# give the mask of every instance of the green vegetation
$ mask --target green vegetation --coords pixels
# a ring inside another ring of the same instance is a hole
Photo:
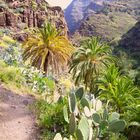
[[[112,58],[110,54],[111,51],[109,46],[99,41],[100,40],[96,38],[92,38],[84,42],[80,48],[73,54],[72,60],[70,68],[70,72],[72,73],[73,77],[74,80],[75,78],[75,84],[78,85],[82,82],[86,85],[86,89],[87,87],[91,90],[89,91],[94,91],[96,85],[95,81],[96,82],[100,76],[102,72],[103,69],[104,71],[113,59],[114,59],[112,55]]]
[[[52,140],[54,137],[56,133],[56,132],[60,132],[64,135],[66,135],[67,134],[68,126],[64,119],[63,114],[63,106],[65,105],[65,101],[64,103],[60,102],[56,103],[47,103],[47,102],[43,100],[39,100],[41,101],[36,102],[33,107],[38,118],[38,123],[37,121],[38,125],[42,128],[42,138],[45,140]]]
[[[62,66],[66,64],[70,58],[71,55],[74,48],[72,46],[68,40],[65,36],[60,35],[60,32],[57,31],[55,27],[54,27],[49,23],[47,23],[42,26],[44,27],[36,31],[31,34],[27,41],[24,42],[23,47],[24,48],[23,57],[24,60],[30,59],[30,62],[31,64],[39,69],[41,69],[47,73],[48,70],[51,69],[51,71],[56,71],[54,72],[59,73],[59,71],[62,67]]]
[[[140,94],[139,85],[136,81],[135,74],[131,74],[133,70],[130,64],[135,62],[125,56],[123,57],[113,56],[119,52],[112,53],[112,51],[108,45],[97,38],[93,37],[84,41],[79,48],[74,48],[66,37],[62,36],[61,32],[57,31],[55,27],[49,23],[47,23],[41,28],[34,31],[25,42],[20,43],[8,36],[6,36],[3,30],[0,37],[1,54],[0,55],[0,81],[13,90],[15,86],[21,92],[31,92],[38,96],[37,101],[32,107],[33,110],[37,117],[37,123],[41,131],[41,139],[48,140],[64,139],[65,140],[69,139],[74,140],[93,140],[97,139],[108,140],[128,140],[139,138],[140,122],[139,116],[140,112],[140,101],[139,96]],[[67,70],[67,62],[69,62],[69,67],[70,74]],[[64,71],[60,75],[59,70]]]
[[[80,140],[94,139],[101,138],[103,139],[110,138],[115,134],[116,134],[124,130],[126,124],[124,120],[119,119],[120,117],[119,113],[113,112],[110,114],[109,114],[107,109],[106,108],[102,106],[102,102],[99,100],[94,98],[94,96],[90,97],[90,100],[89,97],[91,95],[85,95],[82,88],[80,88],[74,93],[70,93],[69,97],[68,95],[69,101],[69,109],[67,109],[67,106],[64,106],[63,111],[63,113],[65,120],[69,125],[69,138]]]

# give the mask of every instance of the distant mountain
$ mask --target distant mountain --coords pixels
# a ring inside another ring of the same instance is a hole
[[[65,11],[65,16],[70,32],[73,32],[79,27],[80,23],[88,14],[100,11],[104,6],[103,7],[104,3],[105,2],[109,2],[114,0],[73,0],[71,4],[69,5]]]
[[[83,19],[79,20],[78,12],[77,11],[77,16],[72,16],[67,19],[67,22],[70,29],[70,32],[72,33],[73,41],[82,40],[88,37],[94,36],[98,36],[102,38],[104,40],[111,43],[113,45],[117,44],[123,35],[124,34],[128,32],[136,23],[140,18],[140,0],[119,0],[103,1],[96,0],[88,2],[90,3],[85,9],[86,12],[82,14]],[[94,5],[98,5],[98,8]],[[73,34],[71,31],[74,31]],[[72,19],[77,19],[75,20]]]
[[[118,12],[114,13],[110,13],[107,15],[106,15],[102,13],[97,13],[99,14],[94,13],[92,14],[83,21],[82,22],[79,27],[72,36],[72,39],[74,43],[78,41],[78,42],[85,39],[85,38],[95,36],[99,37],[103,40],[107,42],[110,42],[111,45],[117,45],[118,41],[121,39],[121,35],[122,36],[134,26],[137,21],[137,20],[130,15],[126,13],[123,13]]]

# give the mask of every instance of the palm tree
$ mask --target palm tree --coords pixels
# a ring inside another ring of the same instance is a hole
[[[65,36],[59,34],[61,33],[53,26],[49,23],[45,23],[43,26],[43,28],[38,29],[33,32],[23,44],[23,48],[24,50],[23,54],[23,58],[25,61],[29,59],[31,64],[39,69],[41,69],[45,71],[47,73],[50,68],[54,73],[59,73],[62,68],[68,61],[69,60],[74,49],[69,41]]]
[[[107,70],[106,70],[102,76],[98,81],[98,85],[101,85],[99,86],[103,85],[105,87],[109,85],[107,84],[112,84],[114,87],[116,85],[117,81],[121,74],[121,72],[120,72],[118,67],[117,67],[113,64],[109,66]]]
[[[81,83],[84,83],[87,89],[88,86],[91,92],[92,90],[93,92],[93,88],[95,88],[95,82],[99,77],[103,70],[105,70],[110,63],[113,59],[114,58],[110,55],[111,53],[110,47],[106,44],[101,42],[99,39],[94,37],[84,42],[78,50],[73,54],[71,63],[70,64],[70,71],[73,75],[73,79],[75,79],[75,84],[78,85]]]
[[[114,110],[120,112],[118,113],[123,113],[128,110],[128,106],[129,107],[135,103],[136,99],[135,96],[136,98],[139,94],[139,91],[137,87],[134,86],[133,81],[129,78],[123,75],[122,76],[118,69],[114,65],[108,68],[108,69],[100,81],[99,85],[99,89],[101,89],[101,93],[100,93],[99,97],[104,100],[109,101],[110,105],[112,106]]]

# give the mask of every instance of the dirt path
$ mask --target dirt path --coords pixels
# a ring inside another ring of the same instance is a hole
[[[35,118],[31,112],[29,111],[28,106],[29,104],[33,103],[34,100],[33,97],[25,95],[17,95],[8,90],[4,88],[0,85],[0,140],[37,140],[37,129],[35,126]]]

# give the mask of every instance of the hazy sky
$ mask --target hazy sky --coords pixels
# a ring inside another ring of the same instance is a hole
[[[61,6],[63,9],[67,7],[68,5],[72,0],[46,0],[48,3],[54,6]]]

